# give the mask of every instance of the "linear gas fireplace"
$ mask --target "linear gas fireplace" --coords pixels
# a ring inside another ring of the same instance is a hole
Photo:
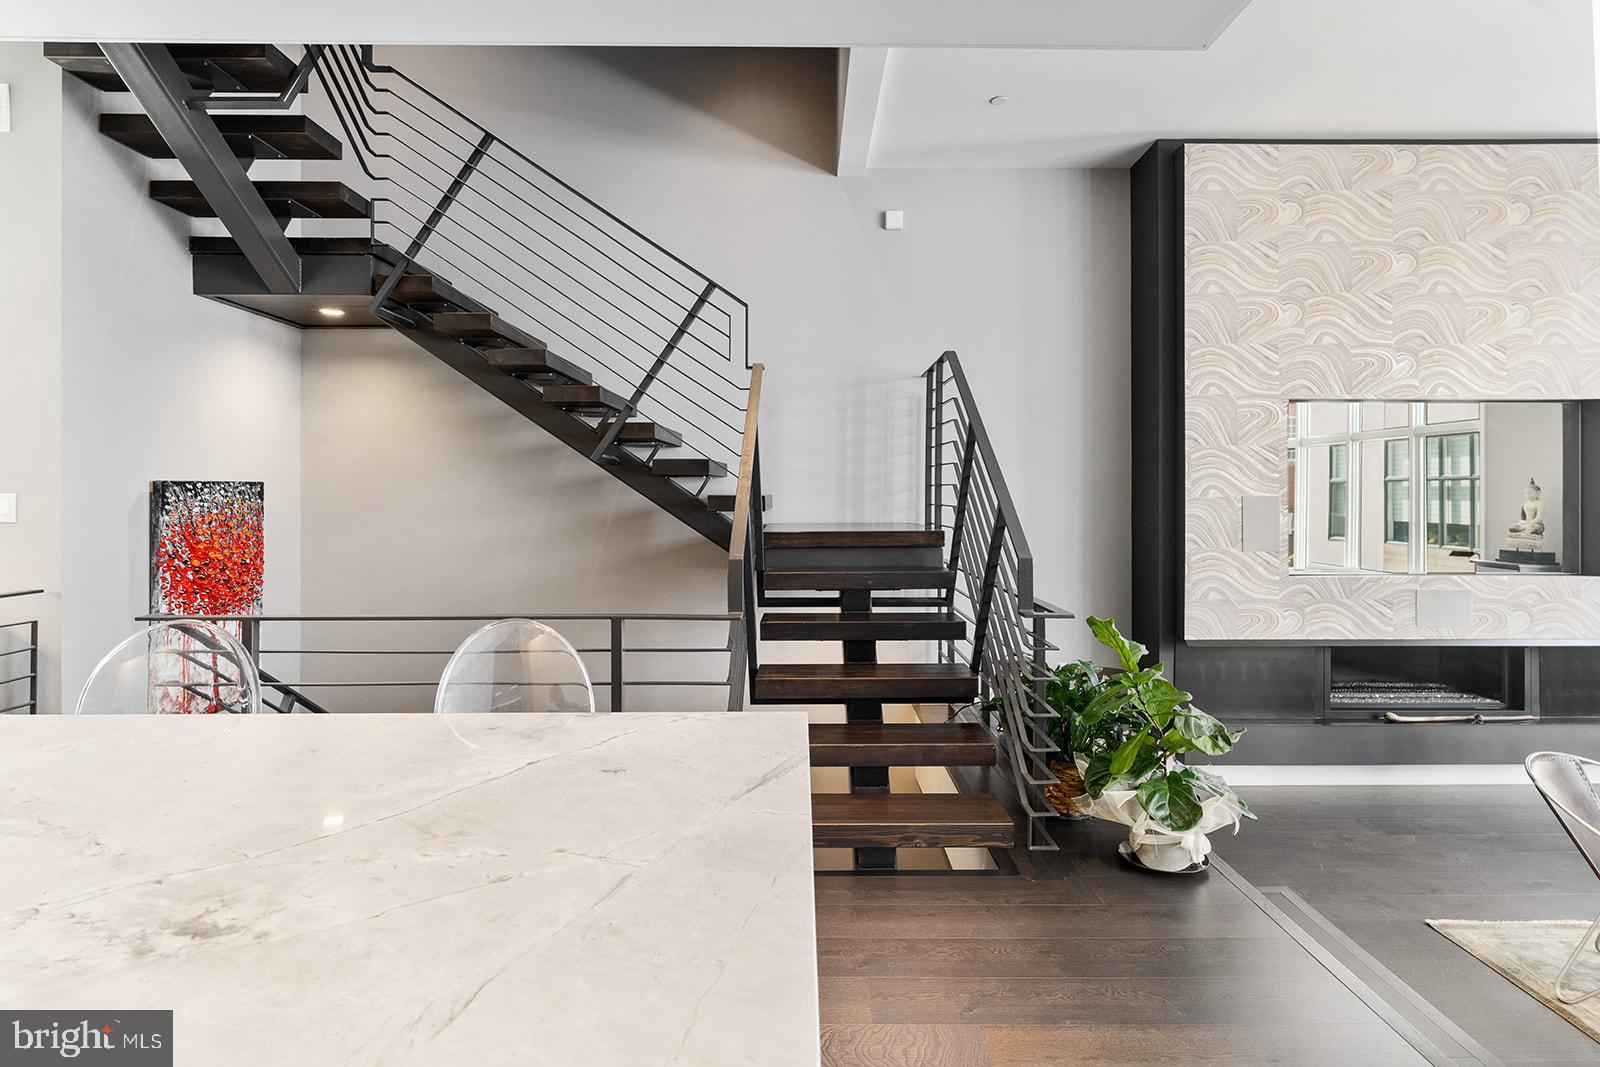
[[[1526,707],[1525,650],[1514,647],[1445,646],[1385,646],[1337,646],[1330,649],[1329,689],[1327,711],[1329,721],[1425,721],[1431,718],[1468,718],[1479,715],[1487,719],[1522,715]]]

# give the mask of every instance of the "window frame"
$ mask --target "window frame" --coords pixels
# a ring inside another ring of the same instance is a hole
[[[1323,569],[1361,571],[1363,487],[1360,459],[1362,443],[1384,441],[1383,544],[1408,544],[1407,570],[1389,573],[1428,574],[1429,528],[1427,504],[1427,439],[1436,437],[1475,436],[1472,474],[1442,480],[1471,483],[1473,551],[1481,553],[1485,541],[1482,479],[1488,448],[1483,401],[1447,401],[1477,404],[1478,419],[1447,423],[1428,423],[1428,405],[1445,401],[1407,400],[1408,426],[1362,429],[1362,400],[1308,399],[1288,401],[1292,415],[1289,451],[1297,457],[1293,472],[1296,502],[1310,500],[1310,493],[1320,489],[1310,480],[1309,463],[1304,462],[1308,446],[1347,446],[1345,478],[1333,480],[1331,457],[1328,497],[1329,527],[1327,540],[1343,546],[1343,564],[1303,566],[1292,555],[1287,566],[1296,573],[1315,573]],[[1345,427],[1337,433],[1303,434],[1309,420],[1305,405],[1320,403],[1346,404],[1349,412]],[[1407,541],[1388,541],[1392,529],[1388,484],[1409,482],[1410,517]],[[1408,477],[1389,477],[1388,442],[1407,441],[1410,460]],[[1310,508],[1296,507],[1290,535],[1297,550],[1310,541]],[[1345,532],[1343,536],[1333,534],[1332,484],[1342,481],[1345,486]],[[1441,497],[1441,525],[1446,516]]]

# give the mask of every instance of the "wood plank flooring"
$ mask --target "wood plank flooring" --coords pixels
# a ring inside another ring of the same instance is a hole
[[[1600,907],[1600,886],[1531,786],[1333,789],[1309,787],[1248,790],[1247,798],[1261,819],[1218,845],[1218,852],[1255,886],[1289,885],[1331,922],[1506,1064],[1600,1064],[1599,1045],[1424,924],[1427,918],[1592,919]]]
[[[816,881],[823,1062],[831,1067],[910,1065],[990,1067],[1072,1064],[1420,1064],[1422,1058],[1235,885],[1218,874],[1183,880],[1142,874],[1122,866],[1113,851],[1123,833],[1107,824],[1086,822],[1066,826],[1061,854],[1013,852],[1020,874],[936,872],[876,876],[819,875]]]

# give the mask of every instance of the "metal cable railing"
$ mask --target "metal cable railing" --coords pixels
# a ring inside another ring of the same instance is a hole
[[[925,526],[945,530],[956,581],[947,595],[947,609],[968,623],[968,638],[940,644],[940,662],[967,662],[979,676],[982,690],[981,717],[1009,758],[1019,804],[1026,818],[1029,849],[1056,850],[1044,823],[1059,817],[1042,790],[1058,782],[1047,761],[1060,753],[1045,729],[1056,716],[1045,701],[1046,652],[1055,648],[1044,635],[1047,619],[1072,617],[1070,613],[1040,600],[1033,592],[1033,556],[956,352],[946,352],[925,371]]]
[[[202,620],[236,628],[260,674],[263,690],[278,695],[268,706],[278,712],[326,713],[348,710],[429,711],[443,666],[463,638],[480,625],[506,618],[528,618],[550,623],[571,641],[592,678],[598,709],[605,711],[639,710],[640,692],[726,690],[726,695],[663,707],[661,699],[643,702],[643,710],[739,710],[743,708],[746,676],[744,666],[745,630],[741,613],[537,613],[472,615],[313,615],[139,616],[138,623]],[[277,642],[266,642],[270,626]],[[324,641],[317,632],[331,632]]]
[[[315,61],[316,74],[359,166],[371,183],[372,239],[396,253],[372,303],[374,312],[393,321],[405,313],[388,297],[406,272],[431,274],[594,375],[595,382],[623,400],[621,412],[601,419],[594,459],[607,453],[630,416],[654,421],[682,433],[685,448],[732,468],[739,459],[749,392],[748,307],[742,299],[604,208],[399,70],[373,62],[370,47],[326,46]]]
[[[36,618],[0,624],[0,714],[15,713],[37,714],[39,698],[40,621]],[[42,594],[42,589],[0,592],[0,600],[29,597]]]

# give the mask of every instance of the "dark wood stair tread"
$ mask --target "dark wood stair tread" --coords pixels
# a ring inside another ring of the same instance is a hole
[[[297,64],[279,49],[269,44],[203,44],[169,44],[168,48],[178,65],[193,82],[227,91],[280,92],[289,86]],[[125,92],[126,85],[96,43],[48,42],[43,47],[44,57],[56,63],[66,71],[102,91]]]
[[[752,688],[752,700],[758,703],[788,703],[837,702],[853,699],[883,700],[896,703],[933,702],[964,702],[978,695],[979,679],[964,663],[906,663],[791,664],[767,663],[758,667]]]
[[[765,528],[764,543],[768,548],[881,548],[942,547],[945,542],[944,531],[910,527],[864,525],[860,526],[811,527],[780,525]]]
[[[996,764],[997,752],[994,740],[981,725],[974,723],[845,723],[841,724],[812,724],[809,728],[812,766],[913,766],[960,765],[983,766]]]
[[[730,513],[735,510],[736,498],[735,494],[708,494],[705,499],[708,509],[717,512]],[[762,494],[761,507],[763,511],[770,510],[773,504],[773,496],[769,494]]]
[[[542,340],[535,338],[490,312],[443,312],[430,316],[431,327],[436,331],[474,346],[508,347],[539,350],[548,348]]]
[[[300,160],[334,160],[342,157],[342,144],[326,130],[305,115],[255,113],[251,114],[217,114],[212,118],[235,155],[246,158],[276,158]],[[149,158],[168,159],[176,158],[147,114],[102,114],[99,121],[100,133]]]
[[[293,218],[367,218],[371,209],[368,201],[340,181],[260,181],[253,183],[273,214]],[[193,217],[215,218],[215,212],[200,193],[194,182],[185,180],[149,182],[150,198]]]
[[[966,632],[965,622],[956,616],[940,612],[769,612],[761,618],[760,637],[769,640],[806,641],[860,641],[963,640]]]
[[[620,412],[626,405],[627,399],[596,384],[574,384],[550,385],[541,392],[545,402],[566,410],[597,412]]]
[[[728,469],[723,463],[700,457],[656,459],[651,466],[652,473],[664,477],[703,478],[714,478],[725,477],[728,473]]]
[[[954,581],[954,573],[945,568],[912,568],[888,569],[866,568],[812,569],[776,569],[769,567],[763,572],[766,588],[773,590],[887,590],[948,588]]]
[[[386,300],[421,309],[430,309],[434,315],[457,311],[481,311],[481,305],[461,293],[444,280],[427,273],[408,274],[401,276],[389,292]],[[377,293],[387,281],[389,276],[387,270],[381,269],[373,278],[373,293]]]
[[[619,444],[646,445],[660,445],[668,447],[676,447],[682,445],[682,437],[679,432],[649,420],[630,420],[624,424],[615,441]],[[603,431],[597,427],[596,434],[597,438],[603,436]]]
[[[509,375],[537,379],[562,379],[587,384],[593,380],[589,372],[543,349],[517,348],[488,348],[480,351],[490,365]]]
[[[812,794],[813,845],[817,847],[1010,847],[1016,843],[1015,824],[998,798],[988,794]]]

